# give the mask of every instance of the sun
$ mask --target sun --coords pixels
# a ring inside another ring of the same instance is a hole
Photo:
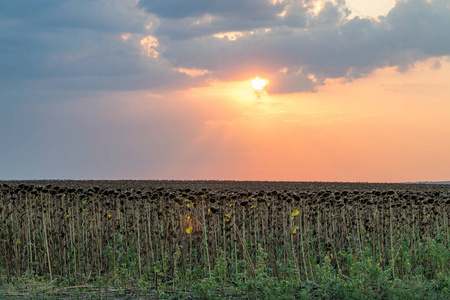
[[[266,80],[262,79],[258,77],[252,81],[252,86],[255,90],[259,91],[263,90],[267,83]]]

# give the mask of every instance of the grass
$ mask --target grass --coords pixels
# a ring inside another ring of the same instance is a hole
[[[225,276],[227,263],[222,259],[217,263],[212,276],[208,277],[193,285],[193,289],[198,297],[202,299],[211,299],[221,297],[237,296],[248,299],[396,299],[448,299],[450,295],[450,278],[448,273],[441,272],[433,281],[420,276],[411,276],[410,278],[394,279],[390,270],[383,270],[372,255],[370,249],[357,256],[348,256],[344,253],[340,254],[347,257],[344,269],[336,270],[332,265],[332,259],[327,255],[321,264],[315,266],[312,275],[317,279],[313,281],[298,281],[297,272],[293,262],[288,263],[283,271],[286,276],[279,278],[271,276],[272,271],[267,263],[268,254],[259,246],[256,264],[255,277],[251,277],[247,272],[237,273],[229,277]],[[440,256],[448,256],[448,252],[439,253]],[[344,273],[350,275],[345,277]]]
[[[248,262],[244,260],[237,260],[238,272],[229,272],[234,262],[224,256],[220,248],[210,276],[198,271],[201,266],[192,266],[192,272],[185,280],[175,277],[168,281],[158,280],[164,278],[164,274],[159,269],[147,270],[142,278],[138,278],[138,267],[134,264],[135,271],[127,265],[113,271],[114,275],[83,280],[83,284],[76,284],[63,277],[55,277],[52,281],[48,276],[40,276],[28,274],[9,280],[3,275],[0,279],[0,297],[21,296],[58,298],[65,297],[79,297],[97,299],[109,297],[140,297],[168,299],[228,299],[232,298],[255,299],[450,299],[450,278],[447,265],[435,271],[434,279],[428,279],[411,269],[409,274],[400,278],[394,278],[389,268],[383,270],[377,258],[372,256],[371,248],[365,248],[363,252],[358,254],[338,253],[345,261],[344,265],[338,270],[334,267],[332,255],[326,256],[320,264],[314,265],[312,275],[316,280],[299,280],[295,264],[289,261],[284,265],[279,266],[284,275],[276,278],[268,262],[269,254],[259,245],[255,263],[255,276],[250,275],[246,266]],[[434,262],[448,262],[450,254],[448,249],[439,247],[439,243],[433,240],[429,240],[417,249],[428,253],[438,248],[430,259]],[[1,269],[1,274],[6,274]]]

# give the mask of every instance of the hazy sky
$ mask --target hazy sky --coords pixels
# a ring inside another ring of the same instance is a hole
[[[450,2],[446,0],[373,1],[365,0],[226,0],[15,0],[0,2],[0,179],[197,179],[397,182],[401,181],[450,180]],[[258,76],[267,82],[263,91],[253,90],[251,83]]]

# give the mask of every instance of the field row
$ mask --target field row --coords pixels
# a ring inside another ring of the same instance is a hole
[[[268,275],[280,278],[293,275],[300,280],[316,280],[322,268],[327,265],[345,276],[350,276],[356,258],[368,258],[374,268],[382,272],[387,271],[394,277],[417,275],[432,279],[441,272],[448,272],[450,258],[439,254],[450,246],[450,229],[449,224],[450,208],[449,189],[444,187],[427,190],[410,191],[390,189],[359,190],[331,189],[265,190],[243,191],[227,189],[149,187],[140,189],[95,186],[79,188],[53,184],[3,183],[0,196],[1,254],[0,269],[4,269],[8,277],[31,273],[52,277],[59,276],[80,281],[101,276],[126,276],[130,278],[143,278],[156,282],[182,282],[210,276],[221,261],[227,275],[245,272],[250,276],[256,276],[262,265]]]

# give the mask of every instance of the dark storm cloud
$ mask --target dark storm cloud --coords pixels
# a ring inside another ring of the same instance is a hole
[[[147,12],[157,15],[160,21],[159,25],[155,32],[162,36],[168,36],[172,39],[183,39],[209,35],[220,32],[235,31],[242,31],[278,27],[286,27],[292,30],[301,29],[312,26],[322,26],[326,24],[334,24],[351,13],[345,6],[345,1],[326,2],[320,14],[313,16],[314,0],[293,0],[275,1],[267,0],[211,1],[198,1],[197,5],[188,5],[193,1],[149,1],[141,0],[139,5],[145,8]]]
[[[279,93],[313,90],[315,86],[322,85],[326,79],[343,77],[352,80],[366,75],[378,68],[393,66],[402,72],[413,66],[416,62],[435,57],[450,55],[450,4],[443,0],[428,1],[420,0],[410,1],[399,1],[386,17],[382,17],[378,20],[358,17],[347,19],[349,12],[343,1],[327,2],[319,14],[315,15],[306,9],[310,3],[305,1],[284,1],[286,14],[284,18],[262,20],[254,24],[235,21],[233,16],[223,16],[215,22],[214,16],[215,8],[213,4],[209,10],[204,7],[197,14],[192,11],[188,14],[179,16],[176,21],[160,18],[160,25],[156,32],[163,36],[168,46],[163,55],[175,66],[213,70],[215,78],[224,79],[242,79],[255,73],[262,74],[273,79],[274,84],[268,87],[269,91]],[[213,38],[212,34],[228,31],[242,31],[243,36],[235,41]],[[188,16],[201,16],[202,13],[212,14],[213,18],[202,27],[201,24],[189,25],[194,20]],[[292,15],[304,20],[298,24],[291,23]],[[289,69],[285,72],[278,72],[285,67]],[[268,33],[263,28],[272,28]],[[169,17],[163,13],[160,17]],[[261,4],[269,2],[260,0]]]
[[[340,21],[343,17],[347,16],[350,12],[345,6],[345,2],[340,0],[333,3],[327,2],[319,15],[312,17],[312,12],[314,1],[310,0],[295,0],[276,2],[274,5],[272,1],[266,0],[248,0],[244,1],[229,1],[214,2],[204,1],[207,3],[198,10],[195,5],[184,11],[180,10],[173,11],[175,15],[168,15],[163,12],[159,13],[159,6],[152,1],[141,1],[140,5],[147,8],[146,11],[157,15],[160,21],[158,27],[154,32],[160,36],[166,36],[173,40],[180,39],[186,39],[203,36],[207,36],[216,33],[234,31],[247,31],[261,29],[282,27],[294,30],[306,28],[309,26],[322,26],[326,24],[333,24]],[[179,1],[162,1],[165,7],[170,5],[174,8],[179,6]],[[156,9],[151,10],[155,5]],[[185,1],[181,3],[185,6]]]
[[[9,86],[22,91],[25,98],[26,91],[43,90],[94,90],[179,89],[206,83],[203,77],[194,78],[175,72],[173,68],[194,68],[212,71],[206,76],[226,80],[247,79],[257,73],[274,79],[268,88],[271,92],[282,93],[312,90],[327,78],[345,77],[350,80],[364,76],[379,68],[395,65],[401,71],[406,70],[419,61],[450,54],[450,8],[447,0],[426,1],[422,0],[399,1],[388,15],[377,20],[357,17],[348,19],[350,13],[343,0],[327,2],[317,15],[313,13],[314,0],[287,0],[283,1],[253,0],[212,1],[208,0],[143,0],[139,1],[100,0],[32,1],[18,0],[0,2],[0,85],[4,93],[10,95],[16,91],[7,91]],[[143,56],[140,40],[149,34],[159,39],[158,57]],[[241,32],[242,36],[233,41],[213,37],[230,31]],[[132,33],[126,41],[120,36],[124,33]]]
[[[398,2],[396,6],[388,14],[385,22],[390,25],[390,30],[387,36],[388,41],[394,45],[400,53],[403,49],[410,52],[405,54],[406,59],[401,65],[413,63],[415,59],[444,56],[450,54],[450,39],[448,38],[450,34],[450,3],[445,0],[435,0],[429,3],[423,0],[413,0],[408,2]]]
[[[102,0],[91,1],[89,0],[80,0],[76,1],[72,0],[42,0],[38,1],[18,0],[13,1],[2,1],[0,4],[0,18],[6,20],[14,21],[18,24],[26,24],[34,26],[34,30],[38,31],[46,28],[83,28],[108,32],[115,32],[120,31],[142,33],[144,29],[142,25],[146,18],[145,14],[136,10],[132,1]]]
[[[221,0],[141,0],[138,6],[145,8],[146,12],[153,13],[163,18],[174,19],[179,19],[189,17],[200,17],[206,14],[210,14],[224,17],[237,16],[252,18],[271,18],[283,11],[285,4],[266,0],[229,0],[225,1]]]
[[[8,95],[20,93],[22,98],[32,95],[38,90],[81,90],[121,90],[182,88],[194,84],[192,78],[176,72],[164,59],[143,55],[139,40],[152,33],[145,27],[149,22],[148,15],[136,7],[136,3],[132,1],[104,0],[92,1],[83,0],[53,1],[19,1],[4,1],[0,3],[0,84],[3,93]],[[125,40],[120,36],[129,32],[132,36]]]
[[[278,15],[282,13],[286,5],[278,3],[272,5],[269,1],[253,0],[239,1],[198,1],[191,5],[192,1],[140,1],[140,6],[145,7],[147,12],[158,15],[159,21],[159,25],[155,32],[158,36],[168,37],[171,39],[187,39],[196,37],[205,36],[221,32],[249,30],[274,26],[277,26],[282,18]],[[305,17],[299,17],[295,23],[305,25]]]

